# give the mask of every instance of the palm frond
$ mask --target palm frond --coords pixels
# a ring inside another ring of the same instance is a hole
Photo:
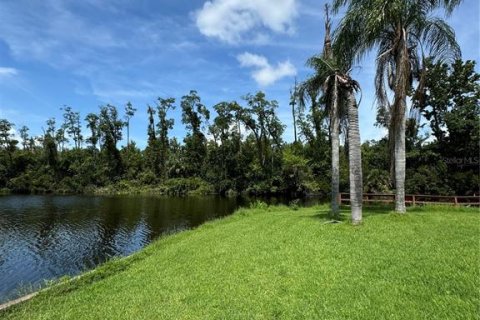
[[[431,18],[423,21],[422,22],[419,27],[419,36],[425,48],[429,50],[428,55],[433,57],[438,61],[445,61],[452,62],[461,57],[461,51],[456,39],[454,30],[443,20],[439,18]]]
[[[311,76],[302,82],[298,86],[298,94],[299,104],[305,107],[306,103],[312,96],[316,96],[320,95],[324,85],[325,79],[316,74]]]

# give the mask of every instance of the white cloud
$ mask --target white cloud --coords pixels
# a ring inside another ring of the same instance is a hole
[[[263,56],[245,52],[245,53],[238,55],[237,59],[242,67],[251,67],[257,69],[252,72],[252,78],[261,86],[267,86],[272,84],[284,77],[297,75],[295,74],[297,73],[296,69],[291,62],[287,60],[283,62],[278,63],[275,67],[268,62],[267,58]]]
[[[245,53],[238,55],[237,59],[243,67],[257,67],[264,68],[269,67],[269,64],[267,59],[263,56],[258,55],[249,53],[250,52],[245,52]]]
[[[265,39],[265,35],[263,31],[267,30],[279,33],[293,33],[293,20],[297,15],[297,9],[296,0],[212,0],[205,2],[204,7],[195,13],[196,24],[201,33],[209,37],[217,38],[228,43],[237,43],[243,41],[247,35],[254,42],[258,42],[258,38]]]
[[[18,73],[17,69],[8,67],[0,67],[0,77],[5,77],[14,76],[18,74]]]

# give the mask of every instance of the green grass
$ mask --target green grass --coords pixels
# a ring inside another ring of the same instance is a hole
[[[12,307],[0,316],[9,319],[320,319],[478,319],[480,303],[479,241],[480,231],[480,217],[477,209],[467,209],[432,207],[411,209],[406,215],[396,215],[383,208],[367,208],[363,225],[355,227],[346,222],[336,224],[326,223],[327,207],[318,207],[292,210],[286,206],[254,209],[244,209],[229,217],[207,223],[196,229],[162,238],[131,257],[112,261],[77,279],[53,286],[28,302]]]

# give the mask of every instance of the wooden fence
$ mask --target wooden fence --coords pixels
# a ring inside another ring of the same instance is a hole
[[[411,206],[420,205],[430,204],[453,205],[458,206],[462,205],[473,206],[480,206],[480,196],[447,196],[425,195],[405,195],[405,199],[406,205],[413,205]],[[364,193],[363,196],[363,203],[394,203],[395,199],[395,194],[386,194]],[[349,193],[339,193],[339,204],[345,204],[350,202]]]

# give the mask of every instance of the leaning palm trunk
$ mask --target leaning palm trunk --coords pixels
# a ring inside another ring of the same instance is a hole
[[[340,178],[339,173],[339,148],[340,120],[338,114],[338,94],[337,90],[338,86],[336,77],[335,76],[334,85],[332,103],[330,120],[331,122],[331,130],[330,134],[331,138],[331,164],[332,168],[331,189],[331,212],[334,219],[339,219],[339,182]]]
[[[394,132],[395,172],[395,211],[398,213],[406,213],[405,200],[405,173],[406,167],[405,136],[406,118],[405,120],[406,104],[406,96],[408,73],[410,69],[406,44],[404,40],[399,40],[398,53],[396,64],[397,68],[396,73],[396,77],[394,103],[394,123],[395,127]],[[404,30],[400,34],[401,39],[405,39]]]
[[[348,133],[349,155],[349,168],[350,190],[350,201],[352,221],[353,224],[359,224],[362,219],[362,207],[363,189],[362,168],[361,151],[360,136],[358,116],[358,108],[353,90],[351,88],[348,93]]]

